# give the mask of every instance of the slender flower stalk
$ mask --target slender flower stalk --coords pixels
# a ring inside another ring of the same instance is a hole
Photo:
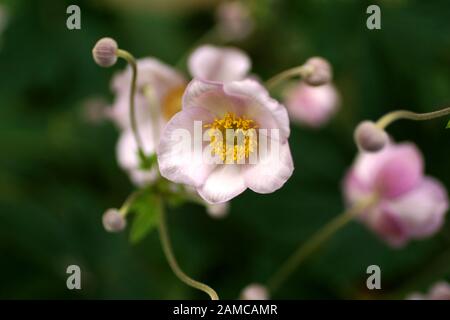
[[[136,91],[137,69],[137,65],[136,60],[133,55],[126,51],[121,49],[117,49],[116,54],[119,57],[127,61],[131,67],[132,71],[132,77],[130,89],[130,96],[129,100],[130,108],[130,118],[131,128],[137,145],[140,158],[144,159],[145,155],[143,147],[143,144],[137,125],[135,109],[135,103],[134,103]]]
[[[273,89],[282,82],[283,82],[293,77],[300,76],[304,77],[306,75],[311,73],[313,69],[309,66],[302,65],[284,71],[274,76],[268,80],[266,81],[266,85],[265,85],[268,90],[272,90]]]
[[[409,111],[405,110],[401,110],[395,111],[388,113],[382,117],[376,122],[376,126],[381,129],[384,129],[392,123],[396,121],[401,119],[405,119],[417,121],[422,121],[429,120],[445,116],[450,114],[450,106],[445,108],[437,111],[425,113],[416,113]]]
[[[140,189],[130,194],[125,201],[121,207],[120,206],[119,212],[123,218],[125,218],[129,212],[131,207],[138,197],[139,197],[147,190],[145,189]]]
[[[356,216],[360,214],[378,202],[378,195],[373,195],[365,198],[341,214],[336,217],[318,231],[305,243],[299,246],[297,250],[292,254],[275,274],[268,280],[267,287],[272,293],[277,290],[280,286],[295,270],[301,263],[305,261],[307,257],[315,251],[324,243]]]
[[[165,210],[160,203],[161,208],[160,212],[159,225],[159,230],[160,238],[165,255],[172,270],[179,279],[187,285],[204,292],[208,294],[212,300],[220,300],[215,290],[205,284],[195,280],[191,278],[182,271],[177,262],[174,254],[172,248],[171,242],[169,237],[167,225],[166,221],[166,217]]]

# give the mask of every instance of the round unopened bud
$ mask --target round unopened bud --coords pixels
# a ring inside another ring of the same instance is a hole
[[[119,232],[123,230],[126,226],[126,221],[124,218],[117,209],[112,208],[107,210],[104,214],[102,218],[103,225],[105,229],[109,232]]]
[[[207,213],[213,218],[215,218],[220,219],[225,217],[229,212],[229,202],[223,202],[225,203],[213,204],[208,204],[206,207]]]
[[[326,59],[319,57],[313,57],[308,59],[304,65],[307,71],[303,78],[306,83],[313,86],[317,86],[322,85],[328,83],[332,80],[332,68],[330,64]]]
[[[362,121],[357,127],[355,131],[354,136],[355,141],[359,148],[365,151],[372,152],[376,152],[382,149],[387,143],[389,139],[387,133],[383,130],[377,127],[374,122],[368,121]]]
[[[257,283],[253,283],[244,288],[242,292],[241,293],[241,300],[267,300],[269,299],[269,295],[268,291],[266,287],[262,285]]]
[[[97,64],[103,67],[109,67],[115,64],[117,60],[117,56],[116,51],[117,53],[118,46],[115,40],[111,38],[106,37],[99,40],[94,47],[92,51],[93,57]]]

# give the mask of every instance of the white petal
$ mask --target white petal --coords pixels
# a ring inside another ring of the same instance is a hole
[[[239,104],[239,101],[234,101],[224,93],[222,84],[194,79],[189,84],[185,91],[183,98],[183,109],[200,107],[208,110],[217,117],[221,117],[228,112],[235,112],[235,108],[234,103]]]
[[[186,184],[194,186],[200,186],[206,179],[208,175],[216,165],[207,164],[204,160],[202,150],[204,147],[202,129],[203,124],[212,122],[214,118],[212,114],[207,110],[202,108],[189,108],[183,110],[175,115],[168,123],[163,131],[157,151],[159,168],[162,176],[174,182]],[[195,125],[195,121],[201,121],[201,123],[197,123],[197,131],[194,129]]]
[[[258,193],[270,193],[282,187],[285,182],[289,179],[293,172],[294,168],[293,162],[288,142],[282,143],[272,140],[271,143],[279,146],[276,148],[272,146],[268,152],[266,152],[265,157],[260,159],[258,163],[253,165],[246,165],[244,172],[244,177],[246,185],[252,190]]]
[[[195,50],[190,56],[188,60],[188,67],[191,74],[194,78],[198,78],[204,80],[225,82],[243,79],[247,74],[251,66],[250,58],[241,50],[233,48],[221,48],[209,45],[205,45]]]
[[[288,138],[290,134],[289,119],[286,108],[277,101],[271,98],[265,88],[255,80],[248,79],[241,81],[237,81],[224,84],[223,90],[229,95],[230,95],[242,98],[246,100],[245,104],[242,105],[243,111],[237,113],[245,113],[246,116],[257,121],[261,127],[268,129],[280,129],[282,140],[284,140]]]
[[[246,188],[243,177],[241,173],[241,165],[225,164],[216,167],[210,174],[203,185],[197,189],[198,192],[203,199],[209,203],[215,204],[218,203],[222,203],[230,200],[243,192]]]
[[[187,83],[182,75],[173,68],[153,58],[144,58],[137,61],[138,72],[137,83],[137,92],[135,98],[135,105],[136,115],[138,123],[149,122],[152,116],[151,107],[159,112],[161,102],[170,91]],[[110,113],[112,119],[120,128],[125,129],[130,127],[130,120],[129,116],[130,104],[129,106],[131,75],[131,68],[128,66],[125,70],[115,75],[112,81],[111,87],[115,94],[115,100]],[[151,87],[155,94],[155,98],[152,105],[147,97],[142,93],[142,89],[147,86]]]
[[[401,222],[410,237],[415,237],[419,238],[428,236],[436,232],[441,226],[444,220],[444,217],[449,205],[446,191],[441,183],[434,179],[427,177],[418,187],[401,197],[391,201],[387,205],[388,210],[392,212]]]
[[[130,170],[139,168],[139,164],[138,150],[133,133],[131,129],[127,129],[121,133],[117,146],[116,151],[118,162],[123,169]],[[155,150],[155,145],[153,139],[153,134],[151,124],[147,123],[147,124],[139,127],[139,132],[141,136],[143,145],[144,152],[148,155],[154,154]]]

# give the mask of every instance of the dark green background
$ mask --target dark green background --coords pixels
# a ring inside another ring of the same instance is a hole
[[[99,37],[111,36],[138,57],[155,56],[168,63],[175,63],[214,22],[212,7],[176,12],[138,9],[128,10],[122,6],[109,6],[107,1],[13,0],[6,2],[10,7],[10,23],[1,38],[0,69],[0,298],[131,298],[154,299],[207,297],[178,282],[163,257],[156,231],[135,246],[129,244],[127,234],[112,235],[105,232],[100,222],[105,208],[119,206],[133,188],[126,175],[116,164],[115,148],[118,132],[111,123],[88,124],[83,116],[83,103],[88,96],[103,95],[110,101],[109,81],[112,74],[124,66],[123,62],[111,69],[98,68],[92,61],[91,48]],[[286,68],[300,64],[313,54],[329,58],[335,69],[335,80],[343,98],[342,110],[325,129],[316,131],[293,126],[290,142],[296,168],[293,176],[281,191],[268,195],[259,195],[248,191],[233,200],[231,214],[225,220],[213,220],[201,208],[190,204],[169,212],[170,231],[179,262],[188,274],[211,285],[224,298],[236,298],[243,287],[251,282],[264,282],[296,246],[343,209],[340,183],[356,152],[352,139],[353,127],[363,119],[376,119],[384,113],[400,107],[424,113],[450,103],[450,1],[378,1],[382,11],[382,30],[370,31],[365,26],[369,1],[257,1],[258,29],[248,40],[234,44],[248,51],[253,61],[253,71],[265,79]],[[441,232],[429,240],[412,242],[403,250],[392,250],[359,224],[353,223],[337,234],[319,253],[315,255],[275,294],[275,298],[401,298],[412,290],[424,290],[437,280],[450,277],[450,225],[448,221]],[[444,130],[447,118],[424,123],[397,122],[390,130],[397,140],[411,140],[417,143],[426,156],[426,170],[450,187],[449,130]],[[370,293],[365,288],[367,265],[378,264],[382,270],[382,290]],[[82,8],[82,30],[68,31],[65,25],[67,5],[75,2]],[[82,291],[66,290],[66,266],[77,263],[82,269]]]

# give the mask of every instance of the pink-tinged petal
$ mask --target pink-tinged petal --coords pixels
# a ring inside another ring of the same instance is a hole
[[[210,173],[203,185],[197,188],[199,195],[206,201],[211,204],[222,203],[230,200],[246,190],[246,186],[241,170],[242,165],[233,165],[225,164],[223,165],[219,165]]]
[[[204,80],[193,79],[189,84],[183,96],[183,109],[200,107],[208,110],[217,117],[221,117],[228,112],[236,112],[236,105],[244,103],[238,99],[227,96],[223,90],[223,84],[215,82],[203,81]]]
[[[382,197],[394,198],[412,189],[420,182],[423,177],[423,161],[419,150],[413,144],[407,143],[396,144],[391,143],[380,151],[373,153],[361,152],[358,156],[352,168],[354,178],[362,186],[371,191],[381,193]]]
[[[311,86],[301,82],[299,85],[287,92],[287,95],[285,104],[293,121],[312,127],[319,127],[324,125],[335,114],[339,107],[340,103],[340,97],[335,87],[331,84],[327,84],[319,86]]]
[[[118,162],[121,167],[128,172],[131,180],[135,185],[140,186],[152,183],[158,178],[158,172],[156,168],[149,170],[144,170],[140,169],[140,160],[138,156],[138,149],[131,129],[123,131],[119,139],[116,150]],[[148,155],[155,153],[155,147],[153,137],[153,131],[150,124],[147,123],[138,129],[140,133],[143,141],[144,152]]]
[[[255,192],[260,193],[270,193],[281,188],[293,173],[294,167],[288,142],[282,143],[271,139],[271,143],[277,145],[277,147],[272,147],[259,159],[257,164],[247,165],[244,170],[244,177],[246,185]]]
[[[174,182],[199,187],[206,179],[215,166],[204,162],[202,149],[204,148],[202,129],[203,124],[212,122],[214,118],[212,114],[207,110],[202,108],[189,108],[183,110],[175,115],[167,124],[162,134],[157,152],[159,168],[162,176]],[[201,123],[197,123],[197,130],[195,121],[201,121]]]
[[[246,100],[238,113],[243,114],[250,118],[255,119],[258,123],[260,128],[264,128],[269,129],[273,128],[280,129],[280,137],[282,141],[288,138],[290,134],[289,119],[287,111],[284,106],[274,99],[272,99],[267,91],[259,82],[249,79],[241,81],[237,81],[224,84],[224,90],[226,94]]]
[[[379,191],[386,197],[393,198],[397,197],[415,188],[422,180],[424,167],[422,155],[415,145],[408,143],[402,143],[404,144],[393,145],[385,150],[381,151],[386,153],[383,164],[378,170],[375,182]]]
[[[344,197],[346,202],[348,206],[351,206],[358,201],[363,198],[370,196],[372,191],[370,187],[366,185],[362,180],[357,177],[354,170],[349,170],[344,178],[343,184],[342,185]]]
[[[131,129],[127,129],[121,133],[117,144],[116,153],[119,165],[124,169],[129,170],[139,168],[139,164],[138,150],[133,133]],[[155,145],[153,139],[153,132],[150,124],[147,123],[145,126],[139,127],[139,132],[142,138],[143,148],[145,153],[149,155],[155,153]]]
[[[239,80],[244,79],[250,69],[251,65],[249,57],[241,50],[234,48],[221,48],[209,45],[205,45],[196,49],[190,56],[188,60],[188,67],[192,77],[204,80],[224,82]]]
[[[137,92],[135,98],[135,107],[138,123],[142,123],[150,120],[152,116],[150,107],[160,109],[159,105],[151,106],[148,98],[143,95],[143,90],[147,85],[152,89],[155,95],[154,102],[160,104],[161,102],[170,91],[185,84],[186,80],[180,73],[173,68],[153,58],[144,58],[137,61],[138,72],[137,83]],[[125,69],[125,70],[115,75],[112,81],[111,87],[115,94],[115,100],[109,113],[112,119],[120,128],[125,129],[130,127],[129,110],[129,101],[131,77],[132,75],[130,66]]]
[[[373,212],[369,213],[370,217],[368,219],[370,227],[385,241],[390,245],[395,248],[399,248],[403,246],[407,243],[408,239],[407,231],[401,220],[396,215],[396,214],[390,211],[382,204],[377,208],[375,209],[376,213]]]
[[[112,106],[108,109],[107,113],[110,119],[121,129],[125,130],[131,127],[130,116],[129,92],[128,91],[124,93],[117,93],[114,99]],[[149,102],[147,100],[144,95],[139,93],[135,97],[135,107],[137,123],[140,124],[145,123],[151,121],[151,115]]]
[[[149,170],[136,169],[132,170],[129,171],[129,175],[131,180],[133,184],[139,187],[143,187],[150,184],[155,183],[159,176],[157,168],[153,168]]]
[[[386,209],[393,213],[401,223],[409,238],[422,238],[430,236],[438,231],[444,222],[444,217],[449,207],[449,203],[446,188],[439,182],[431,177],[426,177],[421,184],[406,194],[398,198],[387,202]]]

